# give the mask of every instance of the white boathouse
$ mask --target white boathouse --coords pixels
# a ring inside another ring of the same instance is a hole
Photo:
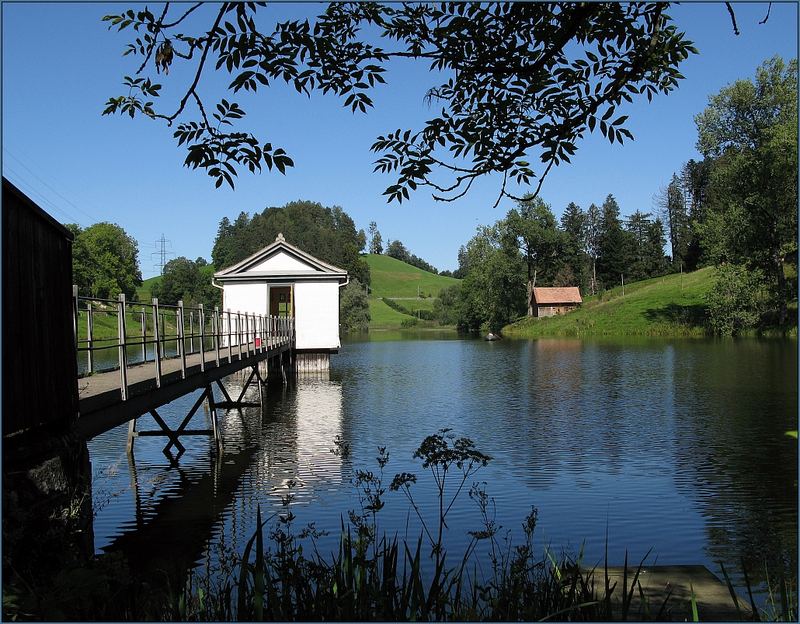
[[[288,316],[294,319],[297,362],[299,371],[305,368],[324,369],[329,367],[329,354],[337,352],[340,347],[339,324],[339,290],[349,282],[346,271],[318,259],[290,244],[288,244],[280,232],[274,242],[236,264],[215,273],[213,278],[223,290],[223,310],[235,310],[259,315]]]

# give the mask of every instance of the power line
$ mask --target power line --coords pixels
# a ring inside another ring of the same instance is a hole
[[[6,164],[4,169],[13,174],[10,179],[21,190],[32,199],[35,199],[37,203],[46,205],[49,209],[57,212],[66,217],[65,222],[79,223],[81,220],[51,200],[40,191],[35,185],[31,183],[17,171]]]
[[[41,177],[21,160],[7,149],[5,146],[4,149],[5,153],[18,163],[43,185],[68,204],[94,222],[99,220],[78,206],[62,194]]]

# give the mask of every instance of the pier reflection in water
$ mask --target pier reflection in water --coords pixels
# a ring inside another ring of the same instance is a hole
[[[278,509],[291,484],[295,496],[294,509],[301,508],[343,482],[341,458],[332,452],[334,438],[341,435],[342,388],[325,373],[299,375],[289,386],[270,384],[263,394],[263,408],[249,407],[220,412],[225,452],[218,458],[207,439],[193,439],[186,452],[176,463],[163,455],[158,440],[140,439],[132,456],[126,456],[123,426],[89,442],[95,471],[96,549],[99,553],[122,552],[135,573],[166,572],[173,581],[179,581],[191,567],[202,565],[208,573],[222,564],[218,559],[231,551],[240,551],[253,532],[258,505],[265,517]],[[184,404],[194,401],[190,395],[165,407],[161,412],[169,426],[179,422]],[[225,382],[229,394],[238,393],[245,380],[232,377]],[[246,401],[259,401],[258,388],[248,390]]]
[[[355,468],[375,470],[376,447],[386,445],[391,455],[386,478],[405,471],[420,475],[414,494],[423,508],[435,514],[434,489],[412,454],[425,436],[444,426],[469,437],[494,460],[477,475],[497,501],[497,523],[516,531],[533,504],[539,508],[538,543],[578,550],[585,539],[587,560],[601,561],[608,527],[610,565],[621,565],[625,552],[635,561],[652,547],[659,564],[701,564],[718,573],[721,560],[740,582],[741,556],[763,571],[763,559],[782,555],[797,559],[797,445],[784,431],[797,428],[797,346],[789,341],[599,340],[481,341],[380,336],[386,340],[349,342],[335,360],[331,377],[300,378],[295,385],[269,387],[262,411],[254,407],[220,414],[226,453],[216,468],[208,439],[192,439],[176,471],[162,455],[158,441],[140,440],[136,448],[137,502],[131,491],[123,427],[90,442],[95,474],[95,504],[111,499],[95,518],[96,547],[101,551],[148,529],[150,523],[162,524],[166,543],[171,530],[188,543],[180,547],[194,563],[212,566],[226,547],[240,551],[254,530],[257,505],[267,514],[278,509],[292,482],[297,528],[310,521],[331,532],[322,553],[337,539],[341,518],[359,505],[351,480]],[[473,502],[464,494],[448,516],[447,550],[456,557],[469,539],[467,531],[481,529]],[[383,529],[416,540],[419,528],[403,496],[389,492],[381,516]],[[349,459],[330,453],[337,434],[352,446]],[[169,549],[148,538],[136,543],[144,554]],[[181,419],[186,405],[163,410],[165,418]]]

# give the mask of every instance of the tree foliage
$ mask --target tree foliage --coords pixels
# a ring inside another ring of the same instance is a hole
[[[232,186],[239,170],[277,169],[281,173],[295,164],[285,150],[237,128],[247,113],[232,99],[240,90],[256,92],[282,82],[302,94],[332,93],[342,98],[344,106],[357,113],[373,107],[369,92],[384,81],[388,63],[400,58],[425,63],[439,82],[431,85],[427,98],[437,112],[422,128],[391,130],[377,138],[371,149],[380,155],[374,169],[397,177],[383,194],[400,203],[420,186],[431,188],[434,198],[451,201],[465,194],[477,177],[498,173],[504,177],[498,197],[510,196],[506,184],[509,179],[526,186],[538,178],[540,185],[550,168],[570,159],[582,137],[597,129],[612,143],[634,138],[617,109],[625,102],[673,90],[682,77],[677,68],[695,50],[666,14],[667,3],[480,3],[409,4],[331,3],[313,20],[290,20],[267,27],[256,14],[265,2],[230,3],[179,5],[179,15],[171,14],[169,2],[160,14],[130,10],[102,18],[113,28],[135,30],[124,52],[142,58],[138,68],[123,80],[127,94],[108,99],[104,114],[142,115],[176,125],[173,137],[188,150],[184,165],[205,170],[219,188],[224,182]],[[162,91],[152,72],[167,74],[176,63],[185,63],[194,77],[171,113],[155,103]],[[231,76],[227,94],[215,103],[202,98],[204,79],[211,67]],[[530,162],[541,162],[538,173]]]
[[[562,231],[558,229],[556,220],[549,206],[539,197],[527,197],[519,203],[518,209],[512,209],[507,215],[503,227],[509,243],[519,250],[525,263],[527,275],[527,316],[533,316],[533,289],[540,274],[546,281],[552,281],[560,264],[563,264],[563,255],[566,239]]]
[[[115,298],[123,292],[128,299],[133,299],[138,285],[143,283],[138,258],[138,243],[119,226],[106,222],[101,222],[83,229],[73,223],[68,226],[75,237],[72,250],[73,280],[82,294],[100,298]]]
[[[777,56],[759,66],[754,80],[738,80],[710,98],[708,107],[695,119],[698,130],[698,148],[707,159],[712,159],[705,219],[700,231],[708,255],[713,262],[741,264],[752,270],[760,270],[769,281],[779,325],[786,322],[788,289],[784,269],[785,261],[796,262],[797,245],[798,159],[797,61],[786,63]]]
[[[715,282],[707,297],[709,325],[714,333],[722,335],[736,335],[745,330],[757,327],[764,305],[762,293],[763,289],[763,277],[758,270],[753,271],[741,265],[725,263],[717,268]]]
[[[200,269],[208,264],[203,257],[193,261],[181,256],[166,263],[163,269],[161,280],[153,285],[152,296],[158,298],[160,303],[175,305],[182,300],[186,306],[195,306],[202,303],[208,311],[215,306],[221,306],[222,301],[221,290],[212,285],[213,271]]]
[[[450,306],[457,316],[459,326],[471,329],[488,326],[493,332],[525,313],[532,315],[531,293],[534,286],[578,286],[585,296],[594,288],[593,276],[594,264],[606,287],[616,286],[624,274],[626,282],[658,276],[667,272],[667,259],[664,254],[665,232],[660,219],[653,220],[650,214],[635,210],[624,222],[620,215],[620,209],[613,195],[608,195],[601,210],[593,203],[585,214],[574,202],[567,205],[558,224],[548,204],[539,196],[523,202],[491,227],[479,227],[477,235],[459,250],[459,274],[463,279],[458,291],[458,303]]]
[[[466,245],[465,252],[469,269],[461,285],[459,313],[459,327],[477,331],[485,324],[493,331],[497,331],[525,312],[525,284],[521,277],[524,271],[522,260],[517,248],[503,245],[503,237],[497,226],[493,227],[479,227],[478,232]]]
[[[434,274],[439,274],[438,269],[423,259],[410,252],[399,239],[394,241],[390,241],[386,251],[386,255],[402,261],[410,265]]]
[[[232,224],[226,217],[221,220],[212,253],[213,263],[218,270],[234,264],[251,255],[274,241],[278,233],[283,233],[287,242],[320,259],[343,269],[362,284],[370,284],[369,266],[360,256],[360,237],[350,216],[339,207],[327,208],[316,202],[304,201],[293,201],[282,207],[271,207],[250,217],[243,211]]]
[[[370,316],[368,299],[365,288],[357,278],[352,278],[348,284],[341,290],[340,301],[340,325],[343,332],[367,332],[369,328]]]
[[[604,288],[609,288],[620,283],[623,275],[630,274],[630,266],[634,253],[634,243],[632,235],[622,227],[622,221],[620,217],[620,208],[614,196],[609,193],[602,205],[598,246],[597,273],[597,278]]]
[[[687,203],[683,185],[676,173],[672,178],[667,187],[660,192],[657,201],[659,210],[668,229],[672,260],[673,264],[679,267],[686,263],[691,242],[690,221]]]
[[[369,234],[370,238],[369,243],[369,254],[383,254],[383,243],[381,234],[377,227],[377,223],[373,220],[369,225]]]

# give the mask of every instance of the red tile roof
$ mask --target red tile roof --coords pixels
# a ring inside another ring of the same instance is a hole
[[[582,303],[582,299],[578,287],[538,287],[534,289],[534,300],[538,305],[549,304]]]

